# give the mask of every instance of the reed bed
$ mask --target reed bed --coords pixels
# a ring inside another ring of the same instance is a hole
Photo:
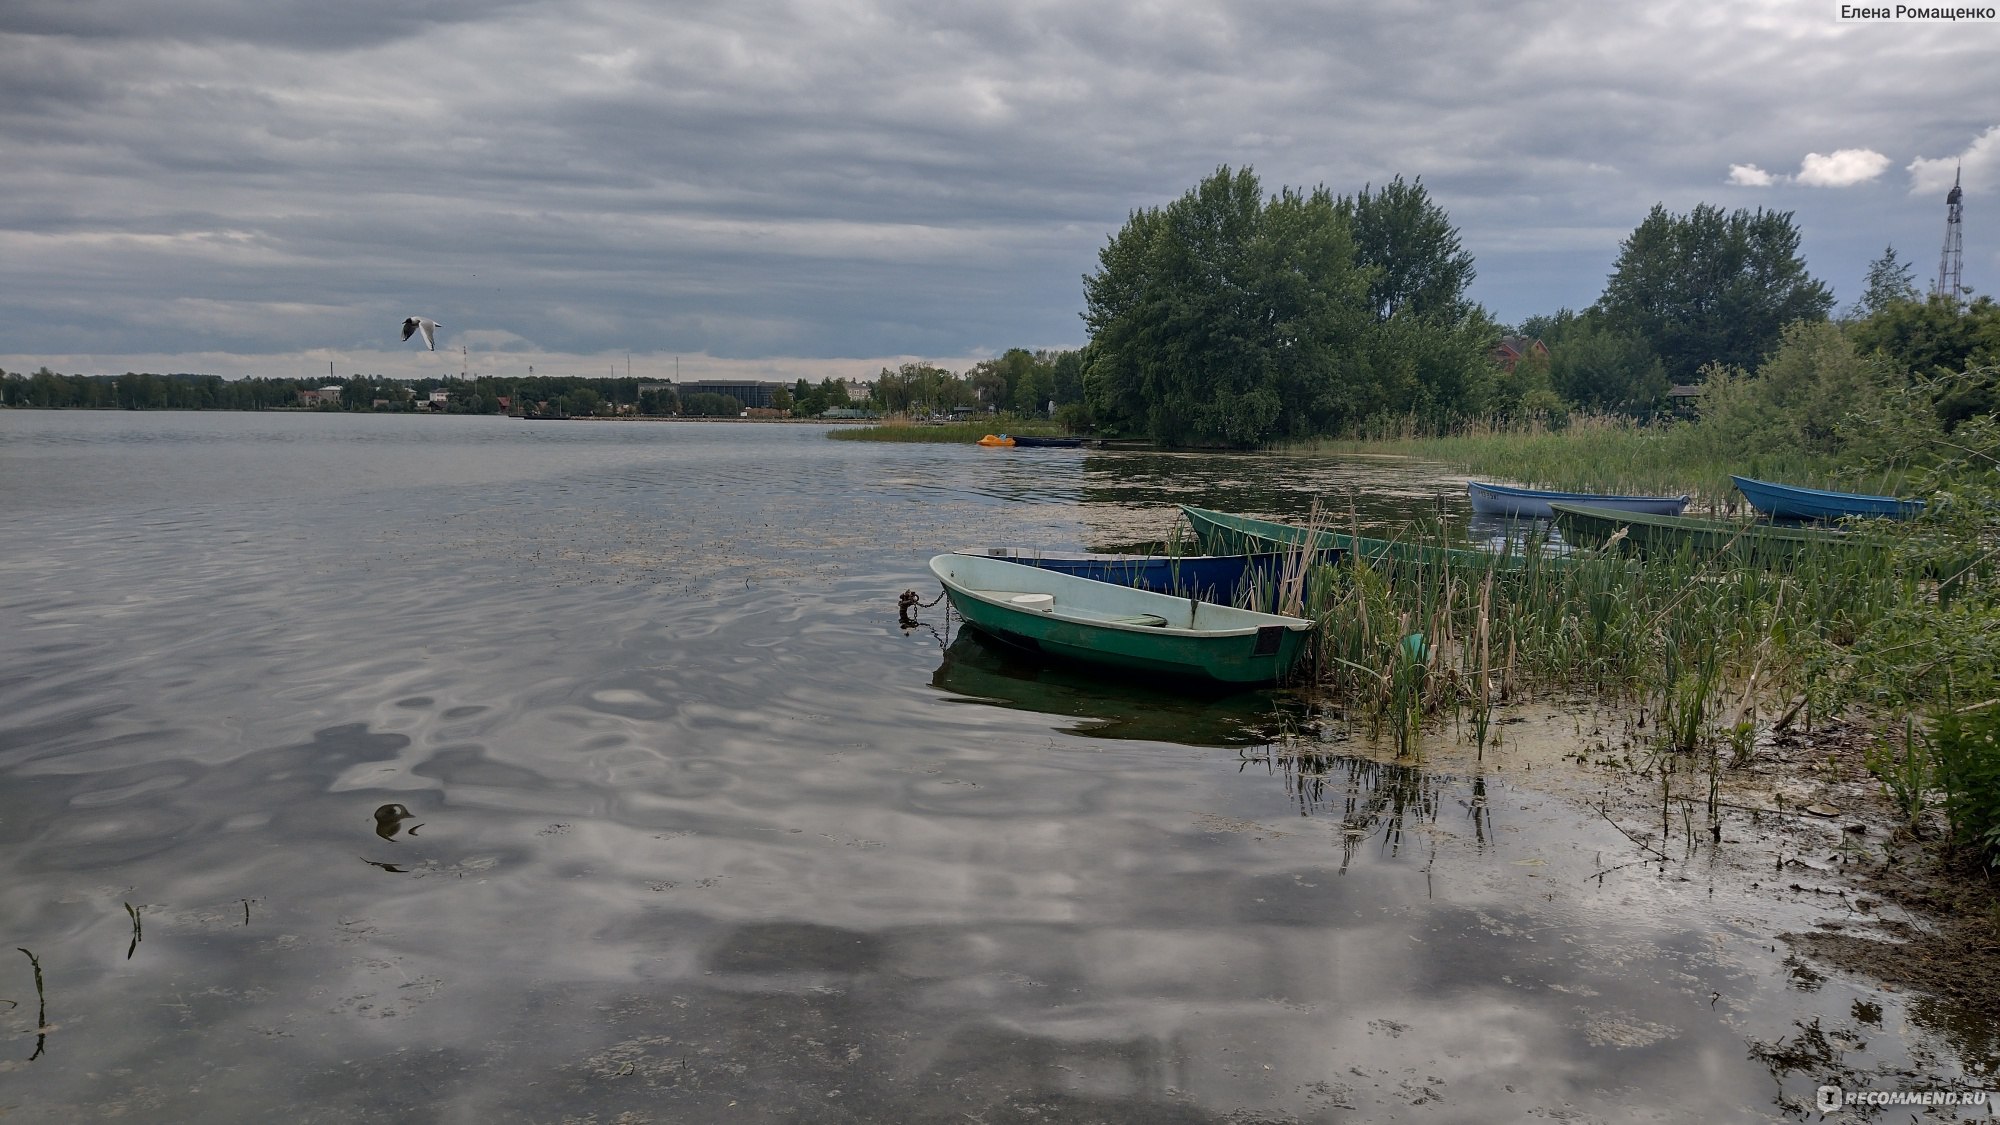
[[[1811,555],[1784,569],[1767,569],[1730,556],[1700,557],[1690,553],[1637,560],[1613,554],[1552,555],[1532,533],[1513,554],[1474,560],[1449,552],[1449,530],[1435,522],[1405,527],[1400,542],[1430,549],[1413,561],[1365,561],[1356,553],[1314,570],[1298,608],[1318,621],[1312,680],[1409,753],[1425,720],[1446,715],[1463,722],[1482,754],[1491,737],[1494,707],[1531,694],[1582,693],[1632,702],[1668,751],[1687,752],[1733,744],[1746,757],[1758,723],[1827,713],[1876,692],[1880,683],[1865,671],[1869,646],[1914,602],[1935,599],[1937,584],[1892,539]],[[1335,521],[1315,511],[1314,530],[1336,530]]]
[[[1637,425],[1625,419],[1581,416],[1559,430],[1535,423],[1502,425],[1474,423],[1448,435],[1426,435],[1412,428],[1385,431],[1374,437],[1354,439],[1317,439],[1283,446],[1284,451],[1313,455],[1403,455],[1451,465],[1471,474],[1538,487],[1601,492],[1675,495],[1691,490],[1703,506],[1736,504],[1731,473],[1799,483],[1830,483],[1836,478],[1831,463],[1799,452],[1746,455],[1743,450],[1714,448],[1711,436],[1692,424]]]

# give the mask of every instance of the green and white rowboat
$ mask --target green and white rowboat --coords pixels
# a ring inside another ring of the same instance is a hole
[[[1090,580],[995,558],[963,554],[940,554],[929,563],[964,622],[994,637],[1043,654],[1113,669],[1245,685],[1265,684],[1284,678],[1299,658],[1312,623],[1306,619],[1265,613]]]

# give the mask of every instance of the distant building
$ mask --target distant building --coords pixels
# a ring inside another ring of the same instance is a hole
[[[1532,355],[1546,359],[1550,353],[1540,339],[1521,335],[1504,335],[1490,354],[1492,361],[1505,370],[1511,371],[1519,361]]]
[[[1699,401],[1705,389],[1698,385],[1676,384],[1671,386],[1667,394],[1669,408],[1673,414],[1683,417],[1693,417],[1698,413]]]
[[[773,406],[773,393],[787,385],[779,382],[748,380],[706,380],[694,382],[685,382],[673,386],[683,404],[694,394],[721,394],[734,398],[745,408],[765,408]]]
[[[344,388],[338,385],[331,385],[313,389],[303,389],[298,392],[301,405],[314,408],[340,405]]]

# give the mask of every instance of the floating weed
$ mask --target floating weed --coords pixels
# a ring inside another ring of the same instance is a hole
[[[43,972],[38,957],[26,948],[16,948],[29,958],[32,967],[38,1003],[36,1032],[37,1037],[34,1051],[27,1061],[33,1061],[41,1057],[45,1050],[47,1033],[50,1030],[46,1015],[46,1002]]]
[[[123,905],[128,914],[132,928],[131,941],[125,958],[129,961],[143,937],[141,915],[141,909],[127,902]]]

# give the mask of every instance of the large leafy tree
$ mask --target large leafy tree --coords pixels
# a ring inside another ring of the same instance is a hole
[[[1950,428],[1970,418],[2000,410],[2000,303],[1982,295],[1964,306],[1949,296],[1933,295],[1926,300],[1894,300],[1848,328],[1855,347],[1864,353],[1878,355],[1912,379],[1923,380],[1969,372],[1969,377],[1952,381],[1937,403],[1939,418]]]
[[[1658,204],[1626,240],[1598,306],[1610,329],[1645,340],[1674,381],[1694,381],[1703,367],[1715,363],[1751,370],[1778,344],[1783,328],[1798,320],[1825,320],[1834,300],[1827,285],[1811,277],[1798,253],[1800,237],[1789,212],[1735,210],[1729,213],[1703,203],[1685,215],[1674,215]]]
[[[1914,267],[1909,263],[1900,261],[1894,246],[1886,246],[1882,256],[1871,263],[1865,275],[1863,294],[1855,306],[1854,313],[1855,317],[1871,317],[1898,302],[1916,301],[1920,299],[1920,293],[1914,281]]]
[[[1348,218],[1359,264],[1371,271],[1368,289],[1369,299],[1379,321],[1411,314],[1456,323],[1470,310],[1464,292],[1475,276],[1474,259],[1463,248],[1459,235],[1446,213],[1431,200],[1420,179],[1407,183],[1399,176],[1377,190],[1365,187],[1353,197],[1340,199],[1340,211]]]
[[[1168,444],[1254,445],[1285,434],[1310,432],[1348,406],[1354,349],[1365,323],[1366,277],[1357,267],[1349,228],[1329,192],[1284,191],[1266,202],[1253,171],[1222,169],[1167,206],[1135,212],[1100,252],[1100,270],[1085,278],[1085,313],[1092,337],[1084,358],[1085,390],[1101,426],[1141,433]]]
[[[1610,327],[1594,309],[1580,316],[1569,316],[1566,309],[1551,336],[1549,370],[1551,389],[1572,405],[1592,411],[1639,411],[1660,405],[1670,388],[1664,366],[1643,339]]]

